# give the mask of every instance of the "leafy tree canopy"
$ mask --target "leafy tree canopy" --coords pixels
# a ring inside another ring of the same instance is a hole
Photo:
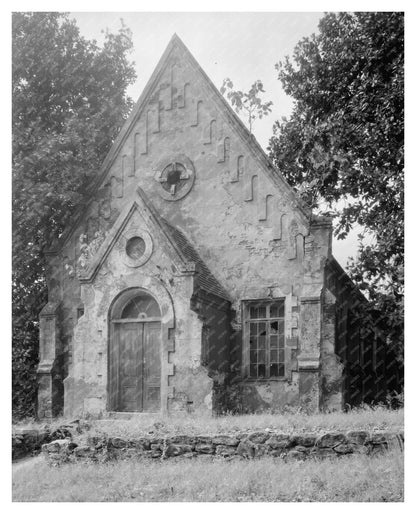
[[[12,186],[13,230],[13,405],[15,414],[24,414],[33,405],[35,376],[34,368],[37,352],[37,318],[46,296],[43,252],[62,231],[74,211],[86,198],[87,186],[95,175],[132,106],[132,101],[126,95],[126,90],[136,77],[133,64],[128,61],[128,54],[132,48],[131,31],[122,24],[117,34],[106,32],[102,47],[82,37],[75,22],[64,13],[25,13],[13,13],[12,22],[12,89],[13,111]],[[22,383],[26,384],[26,392],[22,393]]]
[[[285,92],[294,99],[294,107],[291,117],[276,122],[269,147],[270,155],[286,178],[313,208],[323,199],[331,213],[338,215],[334,234],[343,239],[356,222],[372,237],[370,244],[362,237],[357,260],[349,262],[348,271],[359,287],[364,290],[379,314],[378,323],[390,336],[390,340],[401,345],[403,337],[404,221],[404,14],[398,12],[362,12],[358,13],[328,13],[320,20],[318,33],[301,40],[295,48],[293,56],[275,65]]]

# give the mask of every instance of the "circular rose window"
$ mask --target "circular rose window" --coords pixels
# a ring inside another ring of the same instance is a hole
[[[192,188],[195,178],[195,171],[192,162],[184,155],[176,155],[175,157],[166,159],[158,163],[155,178],[160,185],[158,191],[161,197],[169,201],[174,201],[183,198]]]
[[[186,183],[189,179],[189,175],[185,167],[181,163],[173,162],[168,165],[162,172],[162,177],[165,177],[164,181],[161,182],[163,189],[173,196],[178,195],[182,189],[186,186]]]

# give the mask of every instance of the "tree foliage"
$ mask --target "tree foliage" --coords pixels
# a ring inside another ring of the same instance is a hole
[[[320,20],[318,33],[301,40],[295,48],[293,57],[275,65],[285,92],[294,99],[294,108],[291,117],[274,123],[274,135],[270,141],[270,155],[279,169],[310,205],[315,208],[322,198],[337,217],[335,233],[339,238],[344,238],[356,222],[369,237],[361,239],[357,260],[349,262],[348,271],[359,287],[365,291],[378,315],[378,323],[389,335],[392,342],[401,346],[403,341],[404,220],[404,14],[397,12],[361,12],[357,13],[328,13]]]
[[[225,78],[220,89],[221,94],[226,95],[232,106],[237,113],[243,112],[247,116],[250,133],[252,132],[252,127],[256,119],[260,119],[270,114],[273,103],[270,101],[262,103],[260,94],[265,92],[261,80],[256,80],[247,93],[234,89],[234,84],[229,78]]]
[[[82,37],[75,22],[63,13],[13,13],[12,22],[12,90],[13,110],[12,114],[13,134],[12,162],[13,256],[13,411],[15,415],[33,414],[35,402],[35,372],[38,338],[38,315],[46,300],[44,251],[62,231],[74,211],[86,198],[87,186],[95,176],[119,129],[131,109],[132,102],[126,95],[126,89],[135,79],[134,67],[127,59],[132,46],[131,31],[122,24],[117,34],[106,32],[102,47]]]

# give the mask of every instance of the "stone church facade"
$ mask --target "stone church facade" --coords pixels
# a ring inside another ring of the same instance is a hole
[[[38,408],[39,418],[58,415],[75,416],[106,416],[114,412],[253,412],[282,409],[286,406],[303,407],[310,411],[342,409],[349,400],[352,363],[368,364],[378,377],[377,365],[385,362],[385,348],[374,339],[366,347],[344,324],[352,303],[362,300],[331,253],[332,219],[312,215],[295,194],[177,36],[173,37],[134,109],[101,167],[90,199],[47,255],[48,302],[40,315],[40,348]]]

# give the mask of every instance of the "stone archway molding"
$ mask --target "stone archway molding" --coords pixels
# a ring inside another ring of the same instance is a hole
[[[108,331],[107,352],[109,351],[112,332],[111,325],[112,314],[115,313],[115,309],[119,303],[124,303],[126,296],[129,298],[141,291],[153,297],[158,304],[161,311],[161,414],[166,414],[168,409],[168,398],[174,395],[173,387],[169,385],[169,376],[174,375],[174,365],[169,362],[169,354],[175,350],[174,337],[175,320],[174,305],[171,296],[161,281],[153,277],[134,275],[127,277],[127,287],[121,289],[115,294],[108,308]],[[107,382],[107,396],[109,400],[108,391],[109,385]],[[107,400],[107,410],[109,410],[109,405]]]

